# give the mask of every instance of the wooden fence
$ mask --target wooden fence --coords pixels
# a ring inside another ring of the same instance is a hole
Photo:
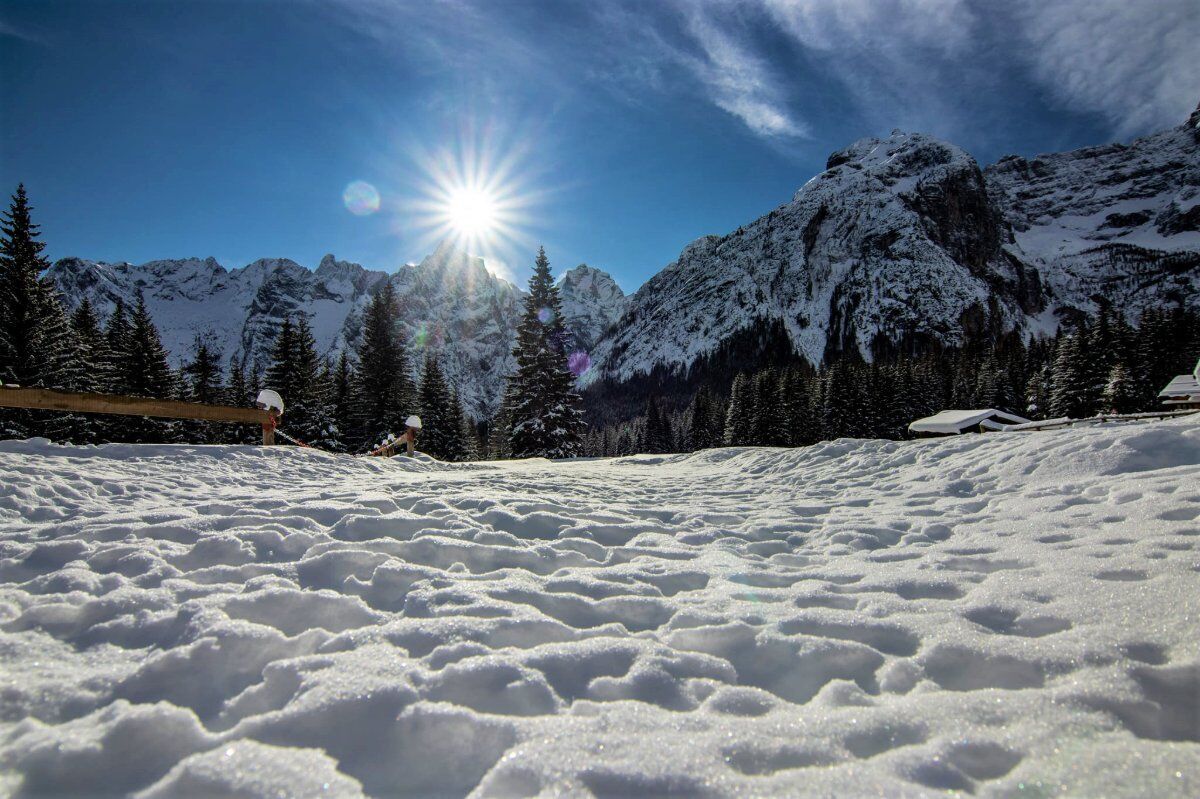
[[[0,407],[80,413],[124,415],[260,425],[262,429],[264,446],[274,444],[275,424],[276,418],[273,412],[252,408],[210,405],[183,401],[87,393],[72,393],[40,388],[26,388],[2,386],[0,390]]]

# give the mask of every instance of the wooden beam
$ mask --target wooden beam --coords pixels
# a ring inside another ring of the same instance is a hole
[[[40,388],[0,387],[0,407],[84,413],[126,415],[211,421],[244,424],[269,425],[271,421],[270,412],[261,409],[210,405],[172,400],[86,393],[72,393]]]

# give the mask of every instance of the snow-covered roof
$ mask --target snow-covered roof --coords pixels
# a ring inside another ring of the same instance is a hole
[[[1198,362],[1192,374],[1181,375],[1174,377],[1158,395],[1166,404],[1173,404],[1189,402],[1200,402],[1200,362]]]
[[[991,430],[1001,430],[1005,425],[1026,423],[1030,420],[1008,413],[994,409],[973,409],[971,410],[944,410],[932,416],[916,420],[909,425],[909,432],[956,434],[978,426]]]

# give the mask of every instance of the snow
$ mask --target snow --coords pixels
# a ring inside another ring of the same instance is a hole
[[[1025,418],[994,409],[974,409],[972,410],[944,410],[932,416],[916,420],[909,425],[909,430],[913,432],[952,434],[961,433],[965,430],[976,427],[982,423],[994,430],[999,429],[998,424],[1021,424],[1031,421]]]
[[[1196,796],[1200,782],[1200,424],[1187,416],[1169,421],[905,442],[842,439],[799,449],[716,448],[685,456],[466,464],[334,456],[290,447],[56,446],[42,440],[0,443],[0,793],[291,796],[336,795],[927,795],[951,788],[983,795]]]

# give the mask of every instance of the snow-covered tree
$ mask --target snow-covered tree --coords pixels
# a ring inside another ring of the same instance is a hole
[[[510,443],[514,457],[537,457],[560,458],[581,454],[584,425],[580,398],[574,387],[575,379],[568,366],[570,336],[564,325],[560,298],[543,248],[539,248],[513,353],[517,366],[509,381],[512,391]]]
[[[1123,413],[1132,413],[1138,408],[1140,401],[1139,390],[1131,371],[1122,363],[1118,362],[1113,365],[1109,371],[1102,397],[1103,410],[1110,412]]]
[[[724,444],[728,446],[747,446],[754,444],[755,426],[755,419],[753,414],[752,383],[744,372],[739,372],[733,381],[724,424]]]

